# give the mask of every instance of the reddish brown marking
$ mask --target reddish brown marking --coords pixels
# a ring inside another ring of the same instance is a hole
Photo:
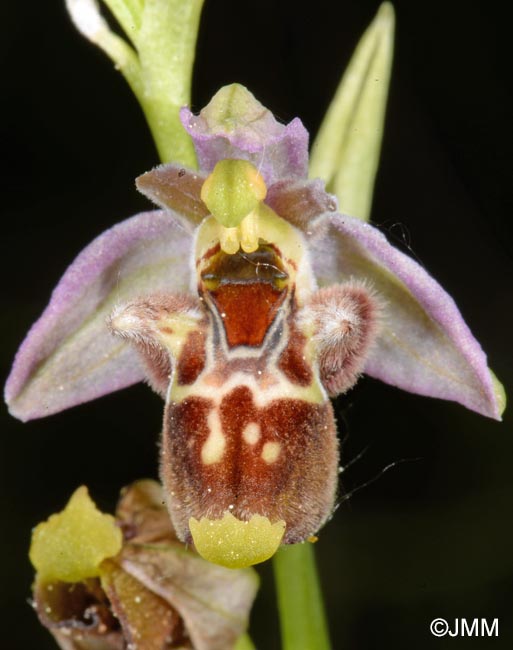
[[[203,256],[196,261],[196,265],[197,267],[200,263],[205,261],[209,259],[216,254],[220,252],[220,245],[218,242],[217,244],[213,246],[204,253]]]
[[[220,285],[215,291],[210,292],[218,312],[225,315],[223,319],[228,345],[234,347],[239,345],[260,346],[280,307],[286,295],[286,290],[278,290],[269,283],[261,282],[239,284],[235,283],[228,283]]]
[[[292,325],[287,346],[281,354],[278,363],[278,367],[285,375],[291,383],[302,386],[306,386],[310,384],[312,380],[312,371],[309,365],[304,358],[307,338]]]
[[[245,386],[238,386],[222,399],[219,412],[222,430],[226,443],[222,459],[209,465],[202,464],[201,451],[209,434],[208,419],[210,401],[196,396],[178,404],[169,404],[166,412],[162,464],[162,478],[169,493],[175,493],[169,502],[174,524],[180,537],[189,540],[188,521],[191,516],[199,519],[203,516],[219,519],[228,508],[237,517],[246,521],[254,514],[260,514],[274,521],[283,519],[288,524],[284,540],[288,543],[299,541],[314,533],[331,511],[335,494],[338,460],[336,432],[330,403],[315,404],[293,399],[276,399],[261,409],[255,404],[251,390]],[[274,463],[266,463],[262,458],[262,450],[266,442],[278,442],[282,450]],[[242,435],[244,429],[251,421],[259,426],[261,434],[255,445],[245,442]]]
[[[159,328],[160,332],[161,332],[168,335],[172,335],[173,333],[173,329],[170,327],[166,326],[162,326]]]
[[[296,271],[297,271],[297,263],[293,260],[289,258],[287,258],[286,263]]]
[[[172,455],[170,461],[179,471],[178,481],[184,485],[191,485],[197,489],[203,487],[202,474],[201,449],[209,434],[207,417],[214,403],[210,400],[202,397],[192,396],[177,404],[172,403],[166,408],[164,427],[164,446],[172,448]],[[167,468],[163,465],[162,470],[165,476]]]
[[[189,385],[194,383],[203,370],[206,362],[205,345],[206,336],[204,331],[196,331],[189,332],[183,347],[178,361],[177,370],[177,379],[179,385]]]

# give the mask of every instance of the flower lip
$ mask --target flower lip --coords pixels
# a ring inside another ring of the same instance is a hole
[[[278,270],[275,279],[278,285],[286,279],[278,277],[283,270],[288,276],[290,282],[295,282],[296,292],[296,298],[301,302],[315,287],[315,281],[309,263],[306,242],[301,232],[279,216],[263,202],[258,208],[257,237],[258,244],[252,252],[263,246],[271,247],[275,252],[276,257],[274,261],[268,259],[264,262],[276,266]],[[212,216],[203,221],[196,234],[195,251],[194,257],[196,266],[196,281],[201,283],[201,274],[207,267],[209,258],[216,254],[220,247],[223,252],[229,255],[233,255],[239,251],[238,232],[235,236],[236,244],[233,249],[226,250],[223,240],[224,232],[232,230],[223,227]],[[236,264],[246,260],[244,264],[260,261],[245,257],[244,247]],[[262,265],[256,265],[255,271],[262,271]]]
[[[272,245],[261,245],[255,252],[230,255],[221,250],[206,260],[206,264],[201,272],[198,290],[208,306],[219,314],[229,346],[233,347],[242,345],[251,346],[261,345],[267,333],[288,293],[289,276],[285,269],[278,250]]]

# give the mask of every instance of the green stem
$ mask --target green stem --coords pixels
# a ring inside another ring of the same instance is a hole
[[[66,0],[66,5],[76,26],[83,35],[104,50],[124,76],[141,105],[162,161],[167,162],[171,161],[195,168],[197,164],[192,140],[181,124],[178,110],[185,105],[190,105],[192,74],[199,23],[204,0],[104,0],[126,34],[128,41],[113,32],[108,23],[101,15],[98,3],[93,0]]]
[[[185,131],[179,118],[179,108],[185,105],[190,105],[191,95],[191,84],[196,42],[203,0],[146,0],[143,7],[141,26],[135,38],[139,55],[143,85],[143,93],[136,93],[144,111],[162,162],[174,161],[192,167],[196,167],[196,159],[191,138]]]
[[[330,650],[329,636],[315,560],[313,544],[305,543],[281,547],[273,559],[283,650]]]
[[[235,646],[234,650],[255,650],[255,647],[249,635],[245,634],[240,637],[239,638]]]

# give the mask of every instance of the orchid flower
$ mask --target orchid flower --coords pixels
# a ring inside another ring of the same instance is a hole
[[[503,403],[484,353],[446,291],[416,262],[392,246],[378,228],[337,211],[337,199],[325,191],[323,181],[308,178],[308,134],[298,118],[283,126],[240,84],[222,88],[197,117],[185,106],[180,117],[194,144],[200,170],[167,163],[137,178],[137,188],[162,208],[134,216],[103,233],[76,258],[54,291],[49,305],[21,346],[5,389],[11,413],[22,420],[46,416],[145,379],[166,400],[161,465],[166,502],[179,539],[193,544],[206,559],[232,567],[248,566],[270,557],[281,543],[295,543],[312,537],[333,513],[339,455],[330,397],[349,390],[362,372],[410,392],[455,401],[486,416],[500,420]]]
[[[30,556],[37,571],[33,600],[39,616],[62,648],[168,647],[201,648],[253,647],[244,631],[256,586],[251,566],[273,555],[284,649],[327,650],[330,644],[310,542],[334,511],[339,458],[333,410],[329,398],[349,390],[363,372],[415,393],[452,400],[498,420],[505,403],[501,387],[487,368],[486,359],[453,302],[421,266],[391,246],[380,232],[368,223],[381,142],[393,47],[394,11],[384,2],[357,48],[308,157],[308,135],[298,118],[283,126],[241,85],[222,88],[198,116],[189,111],[192,65],[202,0],[102,0],[111,12],[106,22],[97,0],[65,0],[77,28],[112,59],[140,102],[162,161],[167,163],[137,178],[137,188],[159,207],[119,223],[92,242],[67,269],[47,308],[21,346],[5,390],[11,413],[23,420],[42,417],[144,380],[165,399],[161,460],[162,489],[152,482],[140,482],[125,493],[114,518],[99,513],[82,486],[62,512],[35,528]]]
[[[99,512],[84,486],[77,489],[64,509],[38,525],[33,531],[30,557],[37,571],[34,587],[34,606],[42,623],[52,634],[62,650],[115,650],[121,648],[181,648],[185,650],[224,650],[244,638],[249,612],[258,587],[258,579],[253,570],[232,571],[205,561],[179,544],[163,503],[161,487],[153,480],[139,481],[123,490],[114,517]]]

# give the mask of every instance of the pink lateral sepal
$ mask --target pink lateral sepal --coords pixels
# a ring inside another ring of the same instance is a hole
[[[330,214],[325,217],[328,226],[323,235],[312,243],[311,258],[320,287],[349,279],[364,279],[371,284],[384,303],[383,320],[378,339],[365,365],[366,374],[413,393],[455,401],[483,415],[500,420],[501,408],[484,352],[464,321],[454,301],[440,285],[415,261],[391,245],[378,229],[358,219],[338,214]]]
[[[5,398],[11,414],[24,421],[49,415],[131,385],[144,379],[144,370],[134,349],[112,336],[106,326],[106,320],[115,305],[145,294],[170,288],[184,291],[189,288],[189,258],[191,238],[170,212],[154,211],[139,214],[116,225],[102,234],[84,249],[66,271],[54,291],[49,304],[38,321],[33,325],[17,354],[5,388]]]

